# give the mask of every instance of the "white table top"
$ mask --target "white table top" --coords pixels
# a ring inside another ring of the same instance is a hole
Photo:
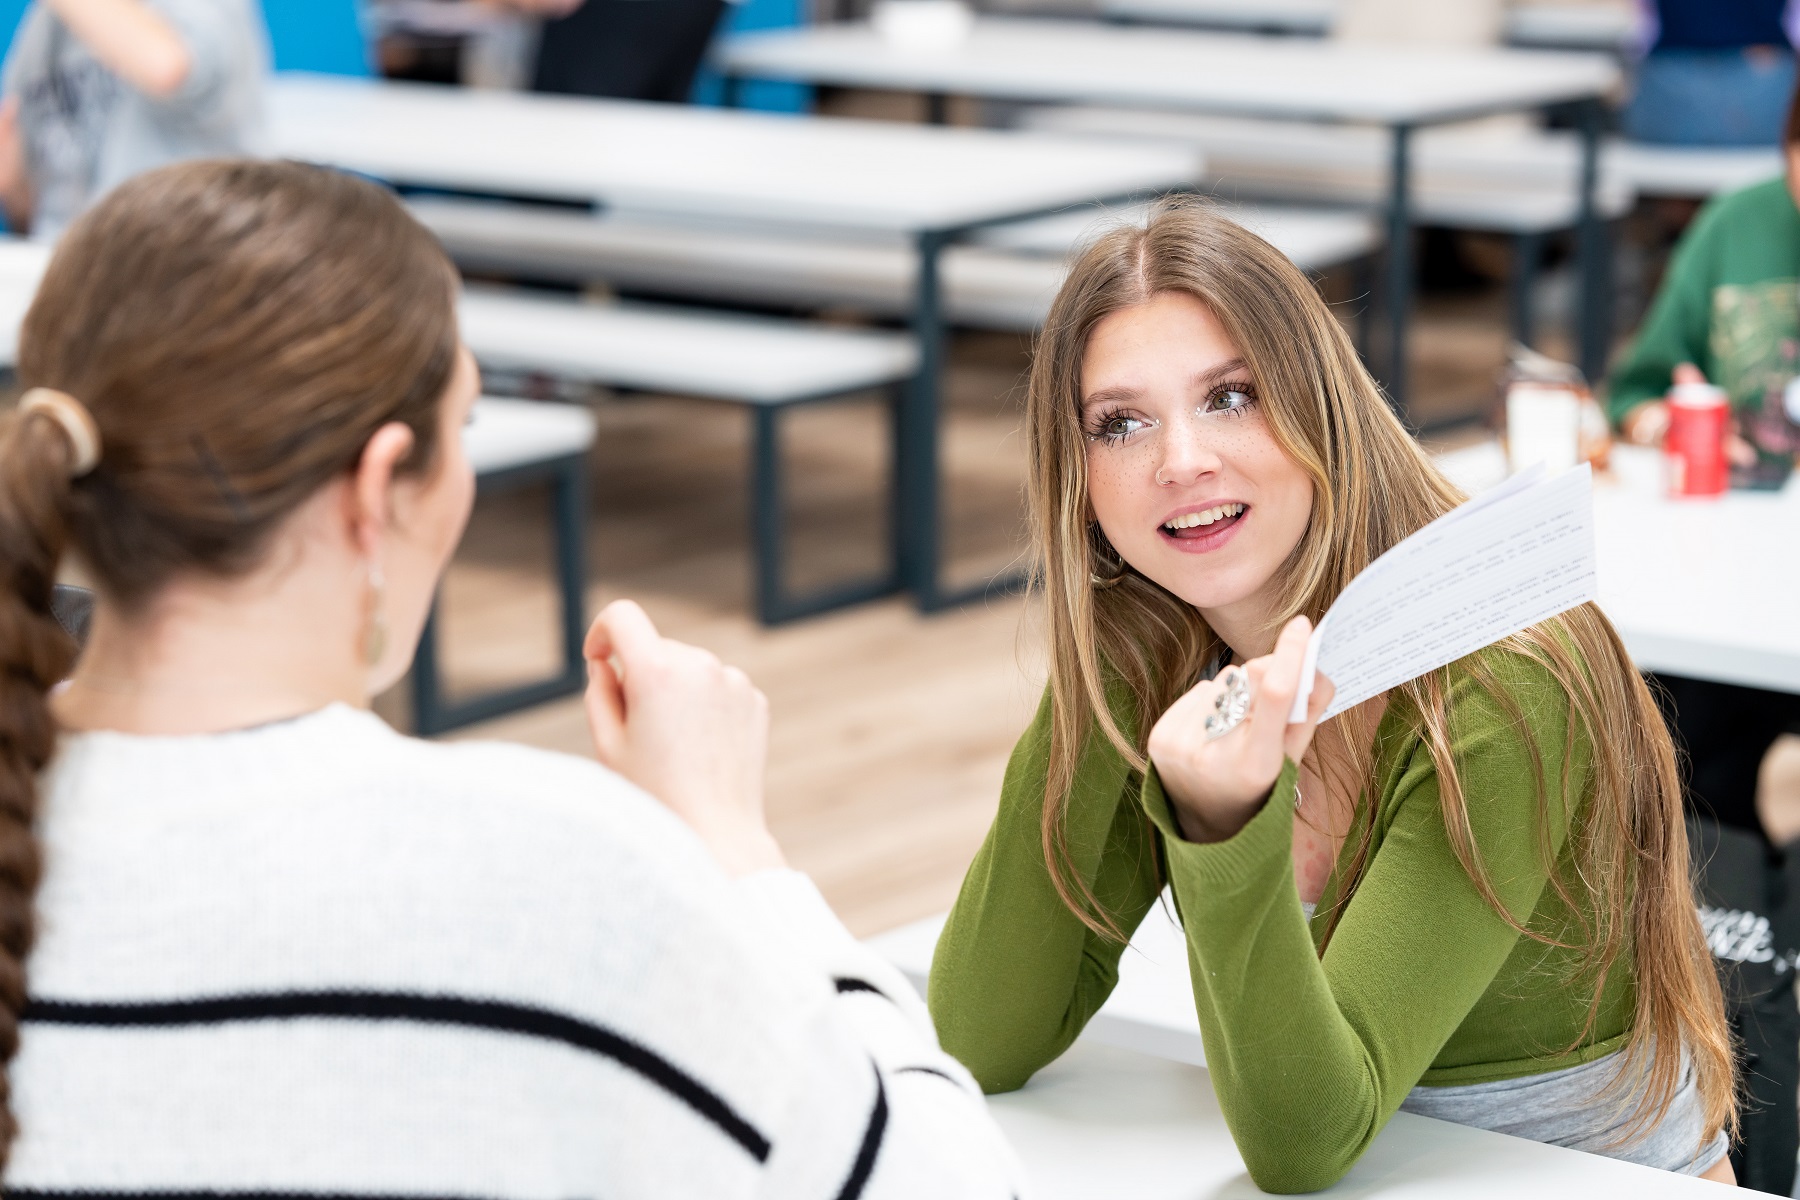
[[[1140,1200],[1221,1200],[1262,1196],[1247,1177],[1205,1070],[1183,939],[1163,905],[1151,911],[1121,960],[1119,985],[1074,1046],[1018,1092],[990,1097],[990,1106],[1044,1198],[1076,1200],[1112,1194]],[[1702,1196],[1706,1182],[1524,1140],[1399,1112],[1331,1195],[1512,1200],[1521,1195],[1580,1198],[1595,1196]],[[940,915],[880,935],[867,943],[895,963],[921,991],[944,916]]]
[[[979,18],[966,41],[940,50],[903,49],[886,42],[865,22],[741,34],[727,41],[717,57],[723,66],[740,74],[840,85],[882,87],[1015,99],[1188,108],[1214,112],[1302,119],[1426,123],[1597,96],[1618,82],[1620,70],[1609,56],[1513,50],[1455,51],[1433,48],[1385,47],[1048,20]]]
[[[1032,134],[849,120],[798,119],[771,114],[285,74],[272,82],[270,100],[273,150],[282,156],[336,165],[396,181],[502,193],[600,201],[614,210],[900,232],[937,228],[1191,182],[1200,168],[1193,152],[1153,147],[1113,147]]]
[[[19,329],[49,260],[51,249],[48,245],[26,241],[15,237],[0,235],[0,367],[12,367],[17,361]]]
[[[1595,505],[1600,604],[1618,629],[1635,662],[1645,670],[1800,693],[1800,525],[1800,476],[1791,477],[1781,493],[1735,491],[1715,500],[1669,500],[1662,492],[1660,455],[1635,447],[1616,447],[1610,476],[1596,480]],[[1479,487],[1498,479],[1505,468],[1496,446],[1488,445],[1440,457],[1440,465],[1464,487]]]
[[[1099,11],[1106,16],[1140,21],[1313,35],[1328,33],[1342,7],[1341,0],[1100,0]],[[1505,36],[1513,43],[1557,48],[1611,50],[1624,46],[1641,32],[1642,18],[1631,9],[1614,4],[1511,5],[1505,13]]]
[[[1204,1070],[1083,1039],[1018,1092],[990,1097],[992,1113],[1025,1164],[1037,1197],[1047,1200],[1083,1200],[1109,1195],[1144,1200],[1253,1200],[1264,1196],[1248,1178]],[[1717,1196],[1717,1184],[1508,1136],[1399,1112],[1342,1181],[1325,1193],[1330,1196],[1467,1200],[1586,1200],[1598,1196],[1645,1198]]]

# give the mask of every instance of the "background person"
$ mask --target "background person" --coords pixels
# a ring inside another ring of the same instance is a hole
[[[1035,354],[1026,412],[1034,537],[1045,581],[1052,674],[1039,714],[1013,751],[996,821],[968,874],[937,947],[928,995],[942,1041],[990,1091],[1017,1088],[1065,1049],[1111,992],[1125,942],[1168,883],[1185,930],[1210,1078],[1252,1179],[1267,1191],[1314,1191],[1338,1180],[1398,1108],[1727,1182],[1735,1071],[1719,988],[1696,915],[1673,750],[1651,697],[1604,616],[1588,604],[1346,711],[1313,735],[1330,687],[1315,689],[1308,723],[1287,724],[1309,626],[1372,559],[1463,500],[1399,424],[1313,285],[1269,244],[1196,206],[1175,204],[1101,238],[1078,260],[1055,302]],[[1246,663],[1255,697],[1245,724],[1214,741],[1202,733],[1224,663]]]
[[[1626,135],[1641,141],[1670,144],[1767,146],[1774,144],[1781,131],[1783,113],[1795,85],[1792,0],[1654,0],[1651,38],[1647,53],[1637,68],[1633,94],[1622,116]]]
[[[9,226],[45,240],[54,238],[81,210],[118,183],[142,171],[185,158],[247,154],[259,150],[263,117],[262,88],[268,69],[268,48],[258,0],[36,0],[23,18],[6,59],[0,115],[0,198]]]
[[[686,104],[704,54],[727,7],[727,0],[586,0],[572,11],[543,23],[531,88],[541,92]]]
[[[338,173],[287,163],[197,162],[128,180],[76,222],[61,241],[23,328],[19,376],[33,390],[0,435],[0,1040],[6,1054],[0,1144],[9,1191],[664,1197],[1013,1197],[1021,1181],[971,1079],[935,1046],[923,1007],[897,972],[849,937],[805,878],[787,870],[761,816],[767,706],[747,679],[706,653],[662,639],[634,605],[611,606],[590,632],[588,713],[605,768],[571,757],[497,744],[435,745],[397,735],[366,707],[405,671],[438,581],[468,516],[475,482],[460,438],[480,383],[456,332],[456,275],[433,238],[382,188]],[[100,596],[88,644],[64,689],[71,648],[48,603],[63,554],[78,554]]]

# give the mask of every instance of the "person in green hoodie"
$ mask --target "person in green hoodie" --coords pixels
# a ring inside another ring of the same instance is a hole
[[[1320,679],[1306,721],[1288,724],[1309,626],[1371,560],[1464,500],[1399,424],[1313,285],[1272,246],[1193,201],[1165,201],[1146,224],[1111,230],[1082,253],[1057,297],[1037,346],[1026,403],[1030,493],[1052,668],[1043,704],[1011,757],[995,822],[968,873],[937,948],[927,996],[942,1042],[990,1092],[1017,1088],[1069,1046],[1112,991],[1125,941],[1168,887],[1188,941],[1194,996],[1212,1084],[1252,1180],[1270,1192],[1314,1191],[1340,1179],[1399,1108],[1728,1182],[1735,1072],[1720,992],[1696,913],[1673,749],[1654,702],[1604,615],[1587,604],[1318,723],[1332,689]],[[1236,663],[1250,684],[1248,715],[1232,729],[1213,727],[1224,685],[1214,676]]]
[[[1659,445],[1669,423],[1665,396],[1673,384],[1711,381],[1726,390],[1738,427],[1732,457],[1745,464],[1755,455],[1791,459],[1800,451],[1800,208],[1800,95],[1797,91],[1786,119],[1784,142],[1789,163],[1786,175],[1716,198],[1703,207],[1678,244],[1656,298],[1636,338],[1611,375],[1608,405],[1613,420],[1628,442]]]

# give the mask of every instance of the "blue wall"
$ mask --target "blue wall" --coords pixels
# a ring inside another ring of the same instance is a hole
[[[0,48],[8,47],[25,10],[28,6],[29,0],[0,0]]]
[[[369,43],[361,26],[357,0],[262,0],[265,18],[269,30],[276,70],[301,70],[340,75],[366,76],[373,73]]]
[[[806,23],[805,0],[745,0],[729,6],[720,27],[719,36],[755,30],[790,27]],[[798,84],[762,81],[741,84],[739,102],[744,107],[773,111],[802,112],[811,110],[812,88]],[[696,80],[693,95],[695,104],[718,105],[722,93],[720,77],[712,70],[703,70]]]
[[[306,70],[337,74],[368,75],[372,71],[370,51],[361,27],[357,0],[262,0],[274,52],[274,64],[277,70]],[[7,49],[30,0],[0,0],[0,53]]]

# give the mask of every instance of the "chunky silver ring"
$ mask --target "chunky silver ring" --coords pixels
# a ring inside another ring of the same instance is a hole
[[[1205,717],[1203,724],[1206,740],[1210,741],[1226,735],[1242,723],[1249,711],[1251,702],[1250,684],[1246,673],[1236,665],[1225,667],[1216,679],[1224,686],[1215,699],[1215,711]]]

